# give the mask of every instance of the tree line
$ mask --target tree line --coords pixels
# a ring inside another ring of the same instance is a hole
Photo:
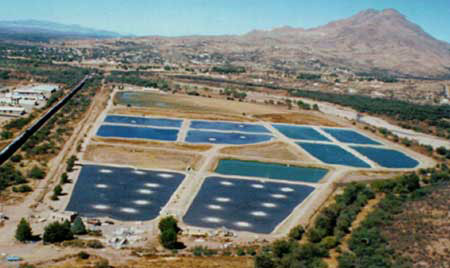
[[[412,103],[400,100],[380,98],[374,98],[362,95],[345,95],[341,94],[316,91],[302,90],[291,90],[290,93],[291,96],[307,98],[315,100],[328,102],[344,106],[350,107],[361,113],[367,113],[379,115],[385,115],[400,121],[426,122],[427,124],[438,128],[449,133],[450,127],[450,123],[447,118],[450,118],[450,105],[432,105]]]

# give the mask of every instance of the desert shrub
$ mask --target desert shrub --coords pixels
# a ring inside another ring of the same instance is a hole
[[[90,256],[91,255],[83,251],[80,251],[78,254],[78,258],[83,259],[84,259],[84,260],[89,258]]]
[[[108,260],[102,260],[98,262],[94,265],[94,268],[108,268],[110,267],[109,262]]]
[[[45,176],[46,175],[44,171],[40,168],[38,166],[34,166],[30,171],[29,173],[29,177],[36,179],[43,179]]]
[[[24,185],[16,186],[18,187],[13,187],[13,192],[24,193],[33,191],[32,190],[32,189],[29,185],[25,184]]]
[[[246,255],[246,251],[245,253],[244,249],[241,248],[237,248],[236,253],[238,256],[245,256]]]
[[[104,245],[98,240],[88,240],[86,244],[89,248],[98,249],[104,248]]]

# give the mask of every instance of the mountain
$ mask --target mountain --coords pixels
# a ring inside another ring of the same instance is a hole
[[[283,27],[269,31],[254,31],[242,37],[260,44],[269,40],[278,46],[291,49],[308,54],[312,57],[322,58],[337,62],[341,62],[367,70],[374,69],[388,70],[392,73],[421,76],[438,75],[448,75],[450,71],[450,44],[436,39],[429,35],[419,26],[411,22],[403,15],[393,9],[388,9],[381,11],[370,9],[361,12],[347,19],[339,20],[317,28],[307,29]]]
[[[46,21],[34,20],[20,20],[16,21],[0,21],[0,39],[14,39],[36,41],[45,41],[51,39],[75,39],[98,38],[100,39],[124,37],[125,36],[118,33],[84,27],[77,25],[69,25]]]
[[[411,22],[403,15],[393,9],[388,9],[380,11],[370,9],[361,12],[349,18],[332,22],[320,27],[308,29],[288,27],[283,27],[270,30],[255,30],[239,36],[199,37],[188,37],[166,40],[166,45],[172,46],[171,56],[183,56],[181,52],[176,51],[180,44],[184,47],[194,48],[190,53],[191,59],[197,53],[221,54],[226,61],[243,64],[250,63],[269,65],[282,69],[296,71],[310,68],[310,70],[340,68],[349,69],[359,72],[377,72],[388,73],[400,76],[431,77],[450,77],[450,44],[436,39],[427,33],[419,26]]]

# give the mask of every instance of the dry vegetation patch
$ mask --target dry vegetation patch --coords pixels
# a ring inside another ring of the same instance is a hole
[[[340,126],[339,124],[326,118],[325,116],[321,115],[316,112],[309,111],[309,112],[284,113],[275,113],[256,115],[255,117],[261,120],[266,121],[277,123],[302,124],[311,125],[328,126],[333,127]]]
[[[393,224],[385,227],[384,234],[393,249],[402,256],[409,257],[413,262],[415,267],[431,267],[446,267],[450,262],[450,225],[448,208],[450,208],[450,184],[434,187],[432,191],[427,196],[416,201],[409,201],[404,204],[402,213],[394,215]]]
[[[256,120],[254,119],[241,115],[226,113],[228,112],[219,113],[215,111],[205,111],[199,108],[195,111],[186,111],[172,110],[153,108],[137,108],[133,107],[129,108],[123,107],[116,107],[111,110],[111,113],[118,114],[128,115],[147,116],[151,116],[170,117],[191,119],[206,120],[234,121],[241,122],[252,122]]]
[[[239,115],[243,113],[250,114],[254,114],[273,113],[279,110],[279,108],[267,105],[254,103],[235,101],[213,98],[195,96],[191,96],[175,94],[160,94],[148,92],[119,92],[115,95],[114,102],[117,104],[128,105],[140,107],[149,107],[170,110],[176,110],[182,112],[198,112],[199,110],[205,113],[209,112]]]
[[[289,160],[298,161],[311,160],[311,158],[306,155],[296,151],[292,150],[289,145],[283,142],[272,142],[266,144],[258,145],[260,144],[255,145],[239,146],[226,147],[220,150],[221,155],[222,154],[240,156],[253,157],[257,157],[273,159],[282,160]]]
[[[168,142],[149,141],[145,140],[133,140],[129,139],[111,138],[94,137],[91,141],[96,142],[108,143],[112,145],[124,145],[141,146],[151,148],[171,149],[189,151],[203,152],[211,149],[213,147],[210,145],[204,145],[184,144]]]
[[[253,268],[253,257],[239,257],[217,256],[213,256],[211,257],[158,257],[140,258],[137,260],[132,260],[125,263],[127,264],[116,264],[111,261],[108,263],[115,268],[146,268],[150,267],[155,268],[179,268],[181,267],[192,268]],[[73,258],[60,263],[44,267],[59,268],[69,268],[94,267],[103,260],[103,259],[93,256],[86,260],[82,260],[77,258]]]
[[[201,159],[200,155],[188,153],[168,151],[163,149],[152,149],[132,148],[124,146],[116,146],[101,144],[89,145],[84,156],[84,159],[90,161],[107,164],[116,164],[134,166],[140,168],[158,168],[178,170],[185,170],[189,167],[196,169],[198,166]]]

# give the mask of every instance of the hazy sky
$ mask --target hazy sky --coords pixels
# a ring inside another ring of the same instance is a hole
[[[395,8],[419,25],[436,38],[450,42],[450,0],[2,0],[0,11],[0,20],[32,19],[47,20],[64,23],[75,24],[137,35],[163,35],[170,36],[200,34],[238,34],[245,33],[253,29],[268,29],[287,25],[291,26],[308,28],[322,25],[330,21],[347,17],[367,8],[383,9],[388,8]]]

